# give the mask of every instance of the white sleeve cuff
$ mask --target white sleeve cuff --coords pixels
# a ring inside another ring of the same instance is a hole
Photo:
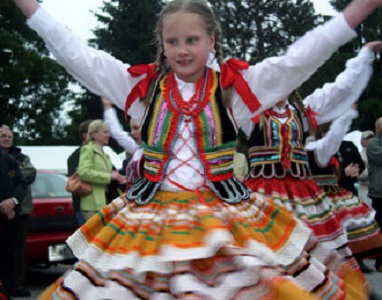
[[[59,24],[58,21],[53,18],[44,8],[40,6],[35,12],[34,14],[29,17],[27,21],[27,25],[32,29],[39,33],[42,37],[44,37],[57,25],[55,24]]]
[[[346,43],[350,40],[357,36],[356,32],[350,27],[346,21],[344,16],[343,13],[339,13],[338,15],[334,17],[325,24],[327,28],[326,32],[328,33],[327,38],[332,41],[333,44],[338,45],[342,45]]]

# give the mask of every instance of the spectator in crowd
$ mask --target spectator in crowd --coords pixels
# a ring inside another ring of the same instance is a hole
[[[125,177],[120,174],[115,170],[113,170],[112,163],[109,155],[104,152],[104,146],[108,144],[110,136],[109,126],[101,120],[94,120],[89,125],[87,135],[87,144],[81,147],[78,172],[81,179],[91,184],[92,190],[90,194],[86,196],[82,196],[80,202],[80,208],[86,221],[92,217],[92,216],[106,205],[106,198],[107,186],[114,180],[121,184],[125,184]]]
[[[14,281],[14,287],[11,292],[10,290],[11,296],[22,297],[29,297],[31,292],[24,287],[26,270],[25,269],[25,242],[28,229],[28,221],[33,208],[31,188],[31,184],[35,181],[37,171],[31,162],[29,156],[22,153],[21,149],[13,145],[13,134],[9,127],[3,125],[0,129],[0,145],[2,152],[11,155],[18,163],[27,186],[25,196],[20,206],[20,213],[16,224],[20,227],[17,231],[17,244],[15,250],[15,256],[12,276]]]
[[[369,141],[367,145],[366,151],[368,162],[369,188],[368,195],[372,201],[372,205],[376,212],[376,216],[375,218],[381,228],[382,224],[382,117],[376,120],[375,127],[375,136],[371,139]],[[377,258],[375,262],[375,267],[378,272],[382,272],[382,258]]]
[[[359,184],[358,193],[360,200],[361,200],[370,206],[371,206],[371,200],[368,196],[369,177],[368,174],[368,162],[367,158],[366,151],[367,144],[370,139],[374,137],[374,135],[373,131],[363,131],[361,137],[361,141],[362,149],[360,154],[363,162],[365,166],[365,168],[362,173],[358,176],[358,182]]]
[[[0,234],[0,281],[4,286],[6,293],[13,294],[16,288],[16,284],[14,280],[13,272],[15,255],[15,251],[18,243],[19,231],[20,230],[19,223],[20,204],[24,198],[26,190],[26,184],[22,175],[20,167],[16,160],[11,156],[0,151]],[[8,135],[8,133],[1,133],[1,135]]]
[[[358,176],[365,170],[365,166],[357,147],[353,142],[342,140],[338,153],[338,160],[340,164],[340,174],[341,172],[340,178],[338,184],[345,189],[352,192],[354,195],[358,196],[358,192],[355,186]]]
[[[87,135],[88,127],[92,120],[86,120],[79,125],[79,134],[81,142],[81,145],[77,148],[74,151],[68,158],[67,161],[68,176],[71,176],[75,171],[76,173],[79,163],[80,151],[82,146],[86,144]],[[72,195],[73,208],[75,212],[75,213],[79,226],[83,225],[86,221],[80,209],[80,196],[73,194]]]

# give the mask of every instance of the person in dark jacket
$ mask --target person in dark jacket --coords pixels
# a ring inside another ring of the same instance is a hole
[[[362,173],[365,168],[365,166],[361,156],[356,145],[352,142],[343,140],[341,144],[338,152],[339,156],[338,160],[340,164],[340,168],[341,174],[339,181],[339,185],[347,190],[351,191],[354,195],[358,196],[358,192],[354,184],[357,182],[357,177]]]
[[[375,126],[376,133],[374,137],[368,142],[367,146],[366,151],[368,162],[369,186],[368,196],[371,198],[373,207],[376,211],[376,215],[375,218],[381,228],[382,224],[382,117],[377,119]],[[375,267],[378,272],[382,272],[382,258],[377,258],[375,262]]]
[[[1,151],[12,156],[20,166],[21,172],[27,185],[25,196],[20,206],[20,212],[19,217],[17,220],[17,224],[19,228],[17,231],[17,244],[15,250],[15,256],[12,276],[14,289],[10,292],[11,296],[20,297],[29,297],[31,292],[24,287],[26,270],[25,269],[25,244],[28,227],[28,223],[29,217],[33,209],[32,195],[31,190],[31,184],[35,181],[37,170],[32,164],[28,156],[22,153],[21,149],[15,146],[13,142],[13,134],[11,130],[8,126],[3,125],[0,129],[0,143]]]
[[[2,282],[5,288],[5,290],[10,291],[14,288],[11,275],[13,266],[18,228],[17,223],[19,216],[21,202],[24,198],[26,190],[26,184],[18,164],[11,156],[0,151],[0,232],[0,282]]]
[[[81,141],[81,145],[77,148],[74,151],[68,158],[67,161],[68,176],[71,176],[75,171],[76,173],[79,163],[80,152],[82,145],[86,144],[88,127],[92,120],[86,120],[79,125],[79,133]],[[86,221],[80,209],[80,196],[73,194],[72,195],[73,207],[79,226],[83,225]]]

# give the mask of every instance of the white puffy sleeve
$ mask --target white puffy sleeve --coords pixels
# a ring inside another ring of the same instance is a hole
[[[353,119],[358,117],[358,112],[353,109],[350,109],[338,119],[332,122],[329,130],[324,137],[317,141],[310,142],[306,146],[306,151],[315,151],[316,158],[318,163],[322,166],[326,166],[330,161],[331,157],[337,152],[344,137],[350,128]]]

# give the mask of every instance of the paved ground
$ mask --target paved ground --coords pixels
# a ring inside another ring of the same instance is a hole
[[[373,292],[374,296],[374,300],[382,300],[382,273],[378,272],[374,272],[369,274],[365,274],[365,276],[369,285],[369,286]],[[374,270],[374,262],[371,260],[365,260],[365,264],[369,267]]]

